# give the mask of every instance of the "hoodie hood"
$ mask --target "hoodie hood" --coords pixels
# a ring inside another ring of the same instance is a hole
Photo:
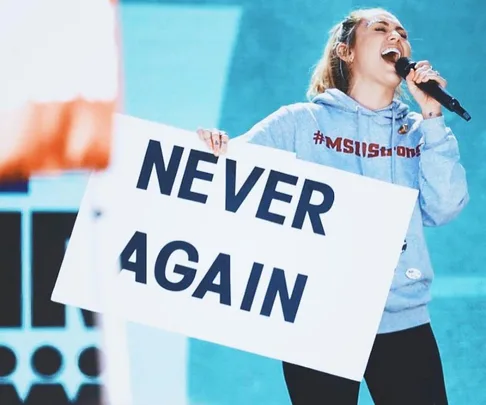
[[[389,106],[378,110],[371,110],[361,105],[346,94],[337,89],[329,89],[313,98],[312,102],[334,108],[353,113],[359,112],[363,115],[375,118],[378,124],[389,125],[391,120],[395,119],[398,120],[402,119],[408,115],[409,111],[409,107],[400,101],[395,99]]]

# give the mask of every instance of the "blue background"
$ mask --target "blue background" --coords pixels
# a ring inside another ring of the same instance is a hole
[[[450,91],[458,97],[474,118],[469,124],[447,113],[447,121],[458,137],[470,187],[471,202],[458,220],[440,228],[426,230],[436,275],[431,306],[433,324],[443,358],[447,385],[451,404],[486,404],[486,279],[483,265],[486,261],[486,194],[483,186],[486,182],[483,154],[486,149],[486,130],[483,111],[486,82],[483,71],[486,54],[484,31],[486,24],[486,4],[484,0],[394,1],[392,8],[387,1],[370,2],[314,0],[175,0],[171,1],[126,1],[120,6],[124,46],[125,112],[135,116],[193,130],[199,126],[221,128],[233,136],[243,133],[255,123],[282,105],[304,100],[311,67],[321,54],[329,29],[353,8],[383,6],[394,12],[409,31],[415,59],[427,59],[448,79]],[[131,375],[136,405],[160,404],[179,405],[289,405],[279,362],[265,358],[137,325],[129,325]],[[69,309],[69,327],[64,331],[32,330],[27,321],[23,331],[0,330],[1,340],[17,347],[19,352],[26,352],[47,339],[63,349],[67,364],[60,378],[71,393],[75,391],[80,381],[79,372],[69,363],[79,348],[97,340],[97,334],[80,326],[78,310]],[[29,192],[20,194],[0,193],[1,210],[15,209],[28,213],[39,208],[55,211],[72,211],[78,208],[86,177],[70,175],[54,178],[32,179]],[[20,390],[25,391],[32,381],[27,356],[20,355],[19,366],[13,378]],[[30,220],[23,219],[23,276],[30,272]],[[364,383],[359,404],[372,404]],[[24,276],[24,291],[29,292],[29,278]],[[29,308],[26,304],[25,319],[29,320]]]

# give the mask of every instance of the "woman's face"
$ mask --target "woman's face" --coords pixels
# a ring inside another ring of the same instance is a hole
[[[352,58],[352,62],[351,66],[354,84],[364,81],[371,81],[387,87],[395,89],[401,82],[401,78],[396,74],[395,67],[395,63],[398,58],[404,56],[409,57],[411,53],[411,49],[410,44],[407,38],[407,33],[400,23],[397,18],[390,14],[377,14],[361,20],[357,28],[355,45],[351,52]]]

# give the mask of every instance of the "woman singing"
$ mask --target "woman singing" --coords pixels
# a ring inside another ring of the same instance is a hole
[[[446,83],[426,60],[419,62],[406,79],[407,88],[420,107],[420,113],[411,112],[406,104],[399,100],[401,79],[395,71],[395,61],[402,56],[410,56],[411,50],[406,31],[395,16],[382,9],[367,9],[353,12],[333,28],[323,54],[312,75],[308,92],[309,102],[284,106],[257,124],[240,139],[256,144],[282,149],[296,153],[297,158],[318,163],[396,184],[419,189],[419,194],[379,328],[364,377],[376,405],[445,405],[447,398],[440,356],[431,326],[427,307],[433,274],[423,230],[423,226],[439,226],[455,218],[469,201],[465,170],[461,164],[457,140],[445,123],[440,104],[419,89],[416,84],[433,80],[445,87]],[[359,383],[284,362],[283,371],[291,400],[294,405],[345,405],[358,404]],[[198,130],[199,135],[217,155],[226,153],[228,136],[217,130]]]

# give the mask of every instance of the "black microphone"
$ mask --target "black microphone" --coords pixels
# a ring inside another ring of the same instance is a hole
[[[460,105],[459,101],[450,94],[435,81],[431,80],[430,81],[417,84],[418,87],[433,98],[450,111],[456,113],[466,121],[470,121],[471,117],[469,113]],[[411,70],[415,67],[417,63],[406,57],[400,57],[394,66],[398,75],[405,79]]]

